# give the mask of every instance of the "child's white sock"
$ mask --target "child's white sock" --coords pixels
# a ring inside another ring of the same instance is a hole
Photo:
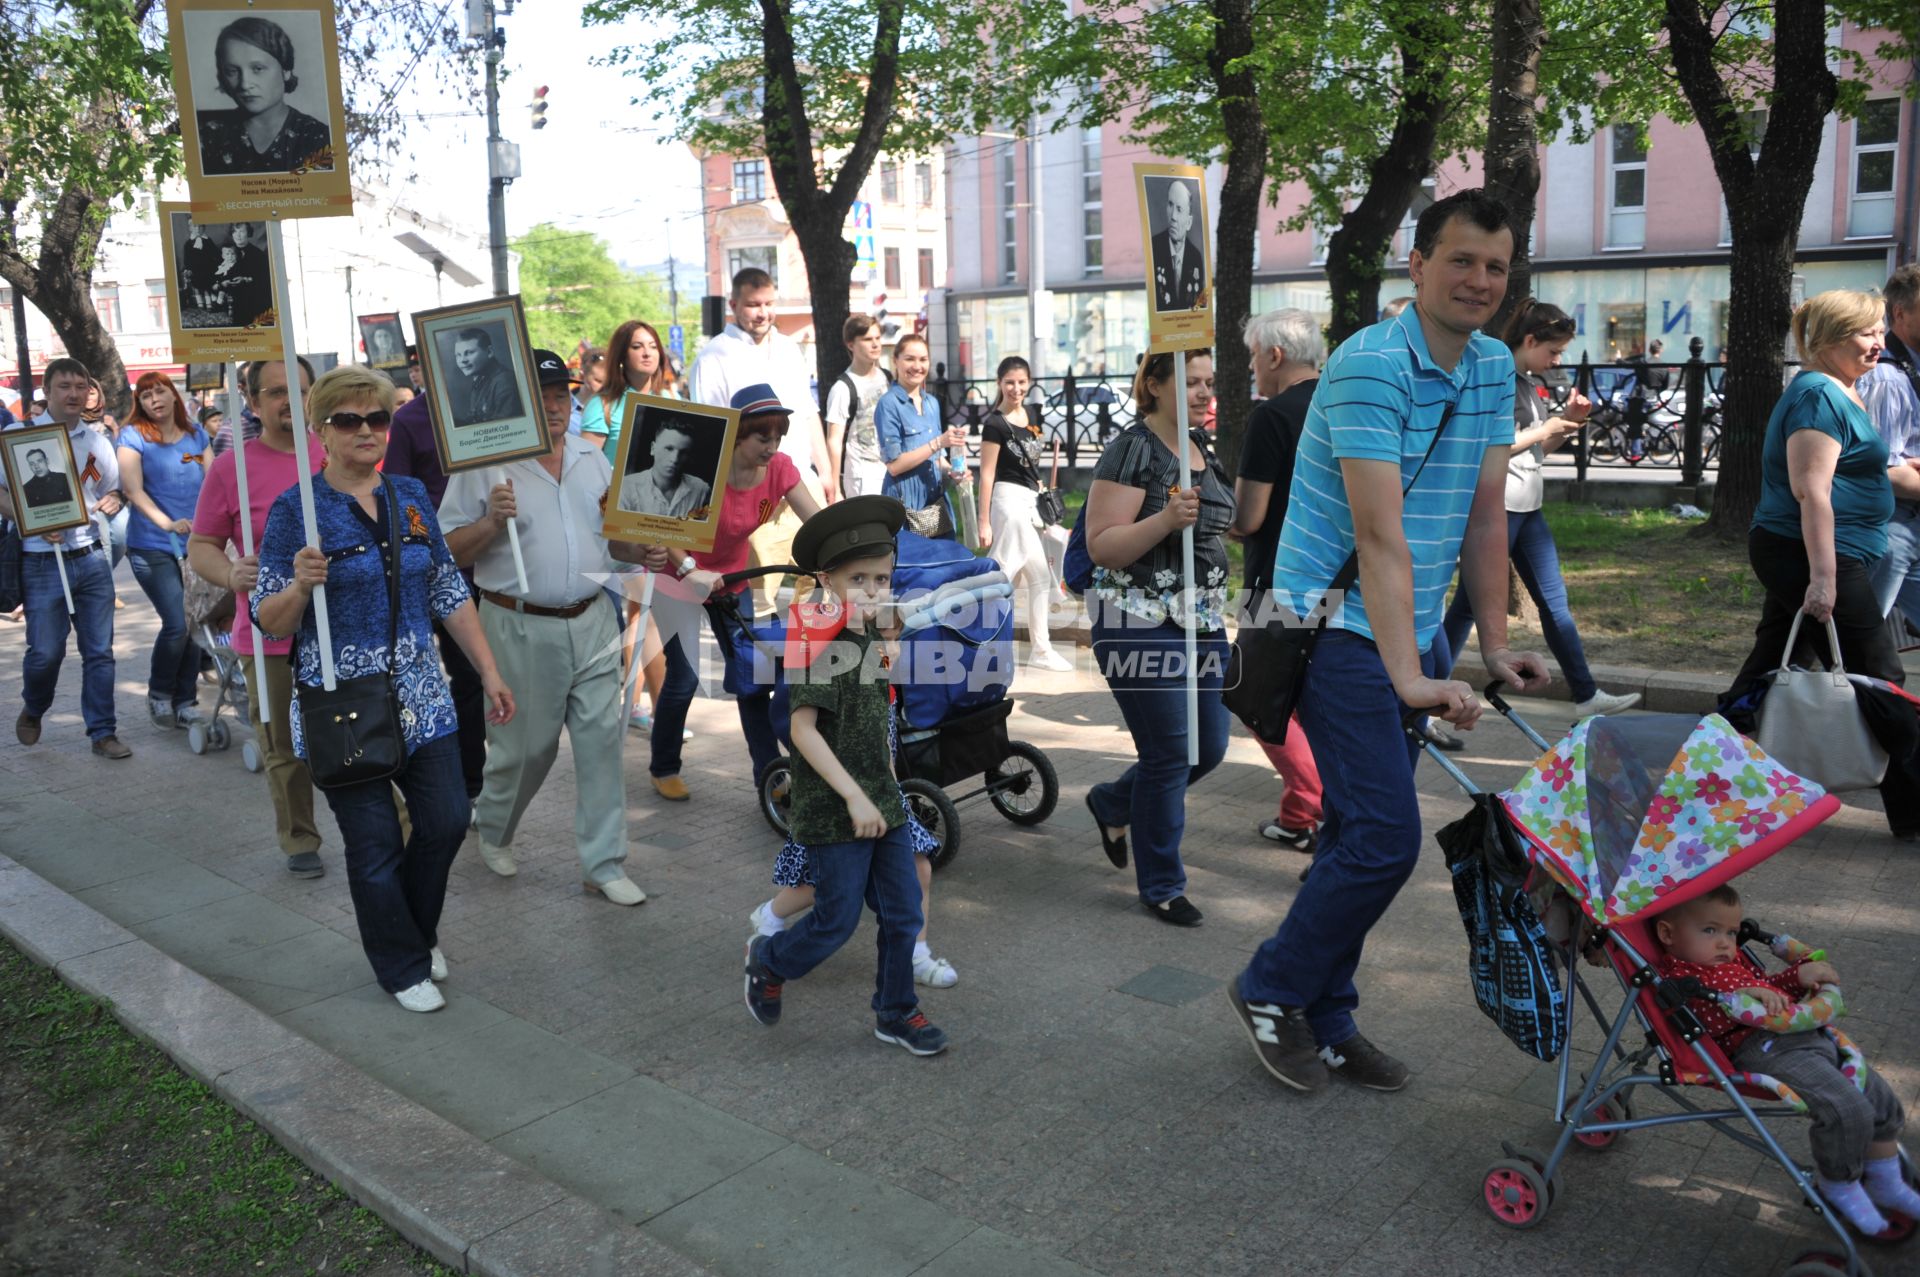
[[[752,915],[752,921],[758,933],[764,936],[774,936],[783,932],[789,924],[788,920],[780,917],[774,911],[774,902],[770,899],[756,908]]]
[[[1866,1162],[1863,1183],[1867,1196],[1877,1207],[1894,1210],[1920,1220],[1920,1194],[1907,1182],[1902,1170],[1898,1155]]]
[[[1818,1175],[1815,1179],[1823,1197],[1836,1208],[1857,1231],[1870,1236],[1886,1232],[1890,1225],[1877,1208],[1860,1181],[1833,1181]]]
[[[913,954],[913,960],[917,963],[931,960],[932,956],[929,943],[922,939],[916,941]]]

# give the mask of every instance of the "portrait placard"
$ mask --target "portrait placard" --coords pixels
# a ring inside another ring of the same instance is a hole
[[[626,418],[621,428],[614,468],[614,499],[606,507],[603,532],[609,539],[704,551],[712,549],[717,534],[719,502],[739,423],[738,411],[659,396],[630,394],[625,397]]]
[[[281,357],[282,341],[274,301],[273,266],[266,228],[259,222],[202,222],[184,203],[162,202],[158,206],[164,255],[168,265],[166,303],[174,358],[182,361],[227,362]]]
[[[373,368],[381,370],[405,369],[408,365],[407,344],[398,313],[388,312],[357,317],[367,363]]]
[[[224,389],[226,366],[221,362],[189,362],[186,366],[186,388],[189,393]]]
[[[322,0],[168,0],[167,13],[169,42],[191,208],[207,218],[280,218],[352,215],[353,199],[347,166],[347,138],[333,4]]]
[[[89,516],[67,430],[58,424],[0,432],[0,456],[4,462],[9,491],[23,539],[88,525]]]
[[[414,313],[413,322],[437,449],[443,469],[450,473],[548,453],[551,443],[540,402],[536,375],[520,297],[515,295]],[[404,345],[400,366],[405,367]]]
[[[1133,169],[1138,194],[1148,285],[1148,349],[1154,352],[1208,348],[1214,343],[1209,219],[1206,207],[1204,170],[1195,166],[1163,164],[1134,164]]]

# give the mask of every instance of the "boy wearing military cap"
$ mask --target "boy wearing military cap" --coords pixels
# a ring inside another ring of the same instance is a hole
[[[777,935],[755,935],[746,952],[745,997],[749,1012],[764,1026],[778,1023],[784,981],[803,977],[838,950],[857,929],[864,900],[879,918],[878,966],[873,1004],[876,1037],[924,1057],[946,1049],[947,1038],[917,1007],[912,960],[922,916],[909,820],[893,769],[886,625],[896,535],[905,518],[899,501],[878,495],[853,498],[820,511],[802,526],[792,546],[795,563],[821,583],[827,598],[792,610],[785,671],[792,708],[790,734],[794,752],[789,824],[791,841],[807,847],[816,879],[813,912]]]

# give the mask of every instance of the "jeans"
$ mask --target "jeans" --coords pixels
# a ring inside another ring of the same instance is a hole
[[[129,549],[134,577],[154,607],[161,624],[151,655],[148,691],[150,701],[167,703],[176,708],[193,704],[197,699],[197,680],[200,662],[198,649],[191,643],[184,610],[180,561],[167,551],[137,548]]]
[[[876,839],[819,845],[809,849],[815,878],[814,909],[762,946],[761,957],[764,973],[778,981],[803,978],[842,947],[859,925],[863,901],[878,916],[876,989],[871,1006],[881,1022],[894,1023],[907,1019],[917,1007],[912,966],[915,941],[923,924],[920,889],[908,827],[904,824]]]
[[[486,702],[481,678],[456,641],[439,621],[433,624],[456,712],[461,770],[468,799],[476,799],[481,791],[487,754]]]
[[[97,551],[65,561],[75,612],[69,616],[54,552],[23,552],[23,580],[27,649],[23,665],[23,709],[34,718],[43,717],[52,704],[70,630],[75,636],[82,660],[81,707],[88,737],[96,742],[116,733],[114,705],[115,663],[113,648],[114,593],[111,567],[107,553]]]
[[[663,652],[666,662],[661,691],[654,704],[651,731],[650,775],[657,778],[677,776],[681,770],[684,729],[689,707],[699,685],[699,679],[692,661],[683,651],[679,635],[663,633]],[[641,653],[635,652],[636,659],[641,659]]]
[[[1238,981],[1244,1000],[1303,1008],[1317,1043],[1335,1047],[1357,1033],[1352,1014],[1359,1001],[1354,976],[1367,934],[1383,915],[1413,870],[1422,846],[1421,819],[1413,780],[1418,748],[1401,730],[1403,710],[1373,641],[1343,630],[1328,630],[1320,637],[1297,710],[1324,782],[1326,815],[1312,869],[1276,934],[1261,945]],[[1435,671],[1431,651],[1421,661],[1429,676]]]
[[[430,950],[435,944],[451,865],[466,835],[472,807],[464,792],[457,736],[442,736],[415,749],[398,777],[324,791],[341,832],[352,900],[364,950],[381,989],[394,994],[429,979]],[[412,837],[404,839],[393,795],[396,785],[405,798],[412,825]]]
[[[1890,615],[1896,605],[1914,627],[1920,630],[1920,502],[1896,501],[1895,513],[1887,526],[1888,552],[1872,564],[1871,581],[1881,615]]]
[[[1569,608],[1556,545],[1542,511],[1507,512],[1509,557],[1525,588],[1538,606],[1545,640],[1567,680],[1574,703],[1590,700],[1598,691],[1585,656],[1583,646]],[[1448,650],[1457,658],[1472,622],[1471,603],[1462,578],[1443,621]]]
[[[1196,653],[1200,666],[1198,706],[1199,763],[1189,767],[1184,631],[1172,623],[1153,625],[1096,601],[1093,620],[1094,652],[1135,744],[1137,761],[1116,780],[1093,785],[1089,799],[1099,822],[1128,828],[1140,899],[1153,906],[1183,895],[1187,880],[1180,856],[1188,789],[1217,766],[1225,755],[1230,720],[1221,698],[1228,649],[1222,631],[1200,634]]]
[[[1794,617],[1800,612],[1811,574],[1804,542],[1754,527],[1749,534],[1749,560],[1766,592],[1753,648],[1727,694],[1728,700],[1739,696],[1780,665]],[[1846,670],[1903,686],[1906,673],[1875,598],[1867,564],[1856,558],[1836,556],[1835,598],[1832,616]],[[1891,760],[1880,790],[1890,828],[1898,832],[1920,831],[1920,757]],[[1823,666],[1831,664],[1826,627],[1808,618],[1802,624],[1792,662],[1809,668],[1816,660]]]

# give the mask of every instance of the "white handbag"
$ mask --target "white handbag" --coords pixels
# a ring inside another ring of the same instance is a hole
[[[1833,620],[1826,620],[1833,662],[1831,671],[1815,672],[1792,667],[1791,660],[1804,612],[1795,616],[1780,667],[1769,676],[1772,683],[1758,711],[1756,741],[1779,764],[1835,793],[1877,788],[1885,775],[1890,758],[1873,735],[1857,704],[1857,690],[1846,675]]]

